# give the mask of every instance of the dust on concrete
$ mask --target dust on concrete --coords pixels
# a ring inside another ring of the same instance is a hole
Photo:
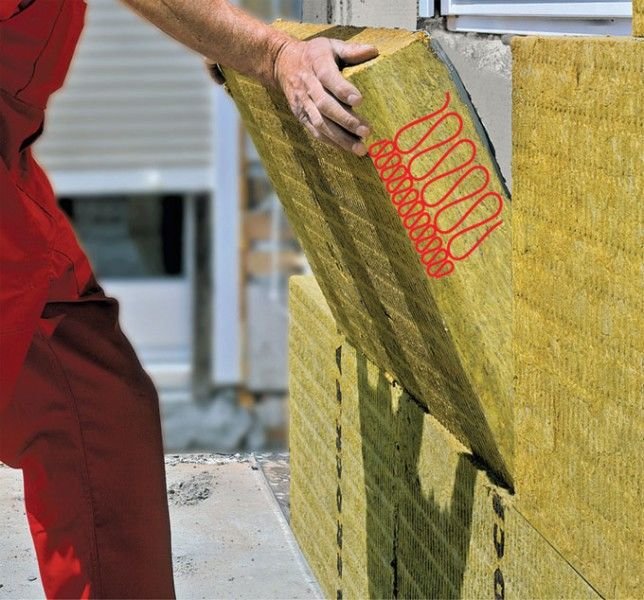
[[[170,503],[176,506],[189,506],[197,504],[205,500],[211,496],[213,492],[213,488],[216,484],[215,476],[207,471],[203,471],[193,475],[188,478],[172,484],[168,489],[168,499]]]
[[[177,556],[173,556],[173,567],[175,575],[194,575],[198,570],[194,560],[191,556],[187,555],[179,555]]]
[[[249,453],[237,453],[233,454],[215,453],[184,453],[180,454],[166,454],[165,461],[166,466],[175,466],[179,464],[199,464],[220,465],[232,463],[241,463],[254,462],[253,454]]]

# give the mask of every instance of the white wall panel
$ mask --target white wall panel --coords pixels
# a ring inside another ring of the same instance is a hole
[[[53,98],[48,113],[45,133],[36,147],[38,157],[50,172],[59,193],[102,193],[102,176],[109,177],[110,172],[121,173],[131,192],[159,189],[158,182],[164,182],[170,189],[179,187],[173,180],[176,173],[201,171],[201,176],[181,180],[183,190],[204,189],[204,181],[210,184],[212,177],[205,174],[212,170],[211,95],[213,87],[199,57],[191,53],[115,0],[89,0],[85,28],[64,89]]]
[[[375,27],[399,27],[409,29],[416,29],[417,9],[417,0],[304,0],[302,7],[303,21],[317,23],[330,23],[342,25],[368,26]]]

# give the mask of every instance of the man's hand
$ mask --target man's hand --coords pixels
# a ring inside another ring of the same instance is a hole
[[[366,148],[361,140],[369,134],[368,125],[350,110],[359,104],[362,98],[358,90],[341,76],[339,66],[358,64],[376,57],[379,52],[374,47],[347,43],[337,40],[318,38],[303,42],[259,21],[226,0],[123,0],[145,18],[182,43],[205,57],[212,75],[217,81],[221,80],[219,69],[213,70],[212,64],[220,64],[256,79],[265,85],[277,84],[282,88],[293,112],[315,138],[334,144],[360,155],[366,154]]]
[[[339,66],[344,65],[354,65],[375,58],[379,51],[373,46],[353,44],[323,37],[304,42],[295,40],[286,41],[280,48],[274,62],[274,78],[283,91],[294,114],[315,139],[338,146],[363,157],[368,151],[362,140],[370,134],[369,125],[350,109],[360,104],[362,97],[359,91],[341,75]]]

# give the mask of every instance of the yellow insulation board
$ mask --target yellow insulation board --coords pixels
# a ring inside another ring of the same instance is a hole
[[[371,157],[361,158],[314,141],[291,113],[283,96],[231,71],[226,71],[227,84],[341,330],[371,359],[391,373],[449,429],[510,484],[512,477],[513,436],[511,406],[512,370],[510,351],[511,301],[510,258],[511,209],[493,159],[475,125],[474,117],[457,89],[450,71],[434,51],[426,34],[395,30],[280,23],[276,25],[299,38],[323,35],[379,47],[379,58],[344,70],[344,75],[362,91],[365,100],[357,110],[373,127],[368,144],[396,138],[405,163],[418,180],[414,185],[417,193],[424,188],[422,211],[404,225],[397,209],[406,203],[390,194],[379,174],[388,179],[384,167],[377,169]],[[462,234],[451,247],[454,255],[463,256],[483,233],[490,233],[468,257],[454,262],[454,272],[440,278],[430,277],[409,235],[421,235],[412,225],[422,212],[443,229]],[[437,115],[395,137],[408,124],[435,111]]]
[[[633,14],[633,36],[644,36],[644,0],[633,0],[632,6]]]
[[[351,599],[376,598],[600,598],[595,592],[515,509],[513,497],[489,479],[464,446],[383,371],[347,342],[343,342],[339,354],[330,348],[325,358],[320,355],[319,388],[330,390],[334,400],[340,399],[340,437],[326,442],[340,463],[324,462],[327,473],[317,472],[309,480],[310,492],[330,505],[339,488],[341,500],[336,516],[342,527],[339,555],[342,569],[335,591],[323,586],[328,597]],[[337,534],[313,514],[312,503],[303,502],[292,506],[292,518],[310,527],[299,531],[299,539],[315,540],[317,547],[337,546]],[[291,286],[291,293],[302,293],[304,282],[320,303],[317,311],[309,309],[305,323],[329,313],[320,293],[313,290],[314,278],[298,278]],[[291,408],[308,415],[324,399],[298,394],[291,396]],[[299,464],[314,460],[320,449],[304,444],[291,448],[291,460]],[[315,574],[330,572],[316,558],[313,562]],[[308,374],[298,370],[290,376],[292,384]],[[290,348],[301,350],[307,343],[299,337]],[[311,330],[308,345],[315,346],[320,338]],[[291,429],[291,439],[310,436]],[[327,551],[328,560],[337,568],[337,557]],[[328,471],[336,476],[337,484],[329,484]],[[307,558],[312,550],[310,545],[304,547]],[[296,514],[302,510],[310,512],[308,517]],[[303,318],[302,310],[292,320]],[[292,421],[291,428],[304,426]]]
[[[384,371],[378,368],[362,354],[357,354],[353,347],[345,343],[342,347],[341,359],[342,373],[341,383],[342,403],[342,454],[343,540],[342,558],[344,567],[343,594],[345,598],[390,598],[396,584],[392,562],[395,555],[394,538],[399,470],[399,453],[397,449],[396,419],[392,411],[392,403],[403,393],[399,386],[394,390]],[[368,390],[368,398],[360,398],[360,392]]]
[[[516,373],[515,410],[516,451],[515,474],[519,506],[536,528],[606,597],[642,597],[644,568],[643,519],[644,433],[642,391],[644,387],[643,273],[644,189],[644,42],[635,39],[541,38],[513,38],[513,165],[514,197],[513,234],[514,352]]]
[[[326,596],[335,599],[338,577],[336,567],[337,546],[336,541],[337,518],[336,497],[336,424],[340,416],[336,383],[339,373],[334,354],[341,344],[341,336],[337,333],[335,323],[318,287],[312,277],[291,277],[290,282],[289,305],[289,395],[290,503],[291,527]]]

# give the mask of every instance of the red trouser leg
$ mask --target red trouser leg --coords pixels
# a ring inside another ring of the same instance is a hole
[[[68,270],[53,284],[10,403],[0,413],[0,461],[23,470],[26,508],[47,598],[174,598],[171,558],[170,535],[158,398],[153,385],[119,327],[117,301],[106,296],[92,277],[78,295],[71,262]]]

